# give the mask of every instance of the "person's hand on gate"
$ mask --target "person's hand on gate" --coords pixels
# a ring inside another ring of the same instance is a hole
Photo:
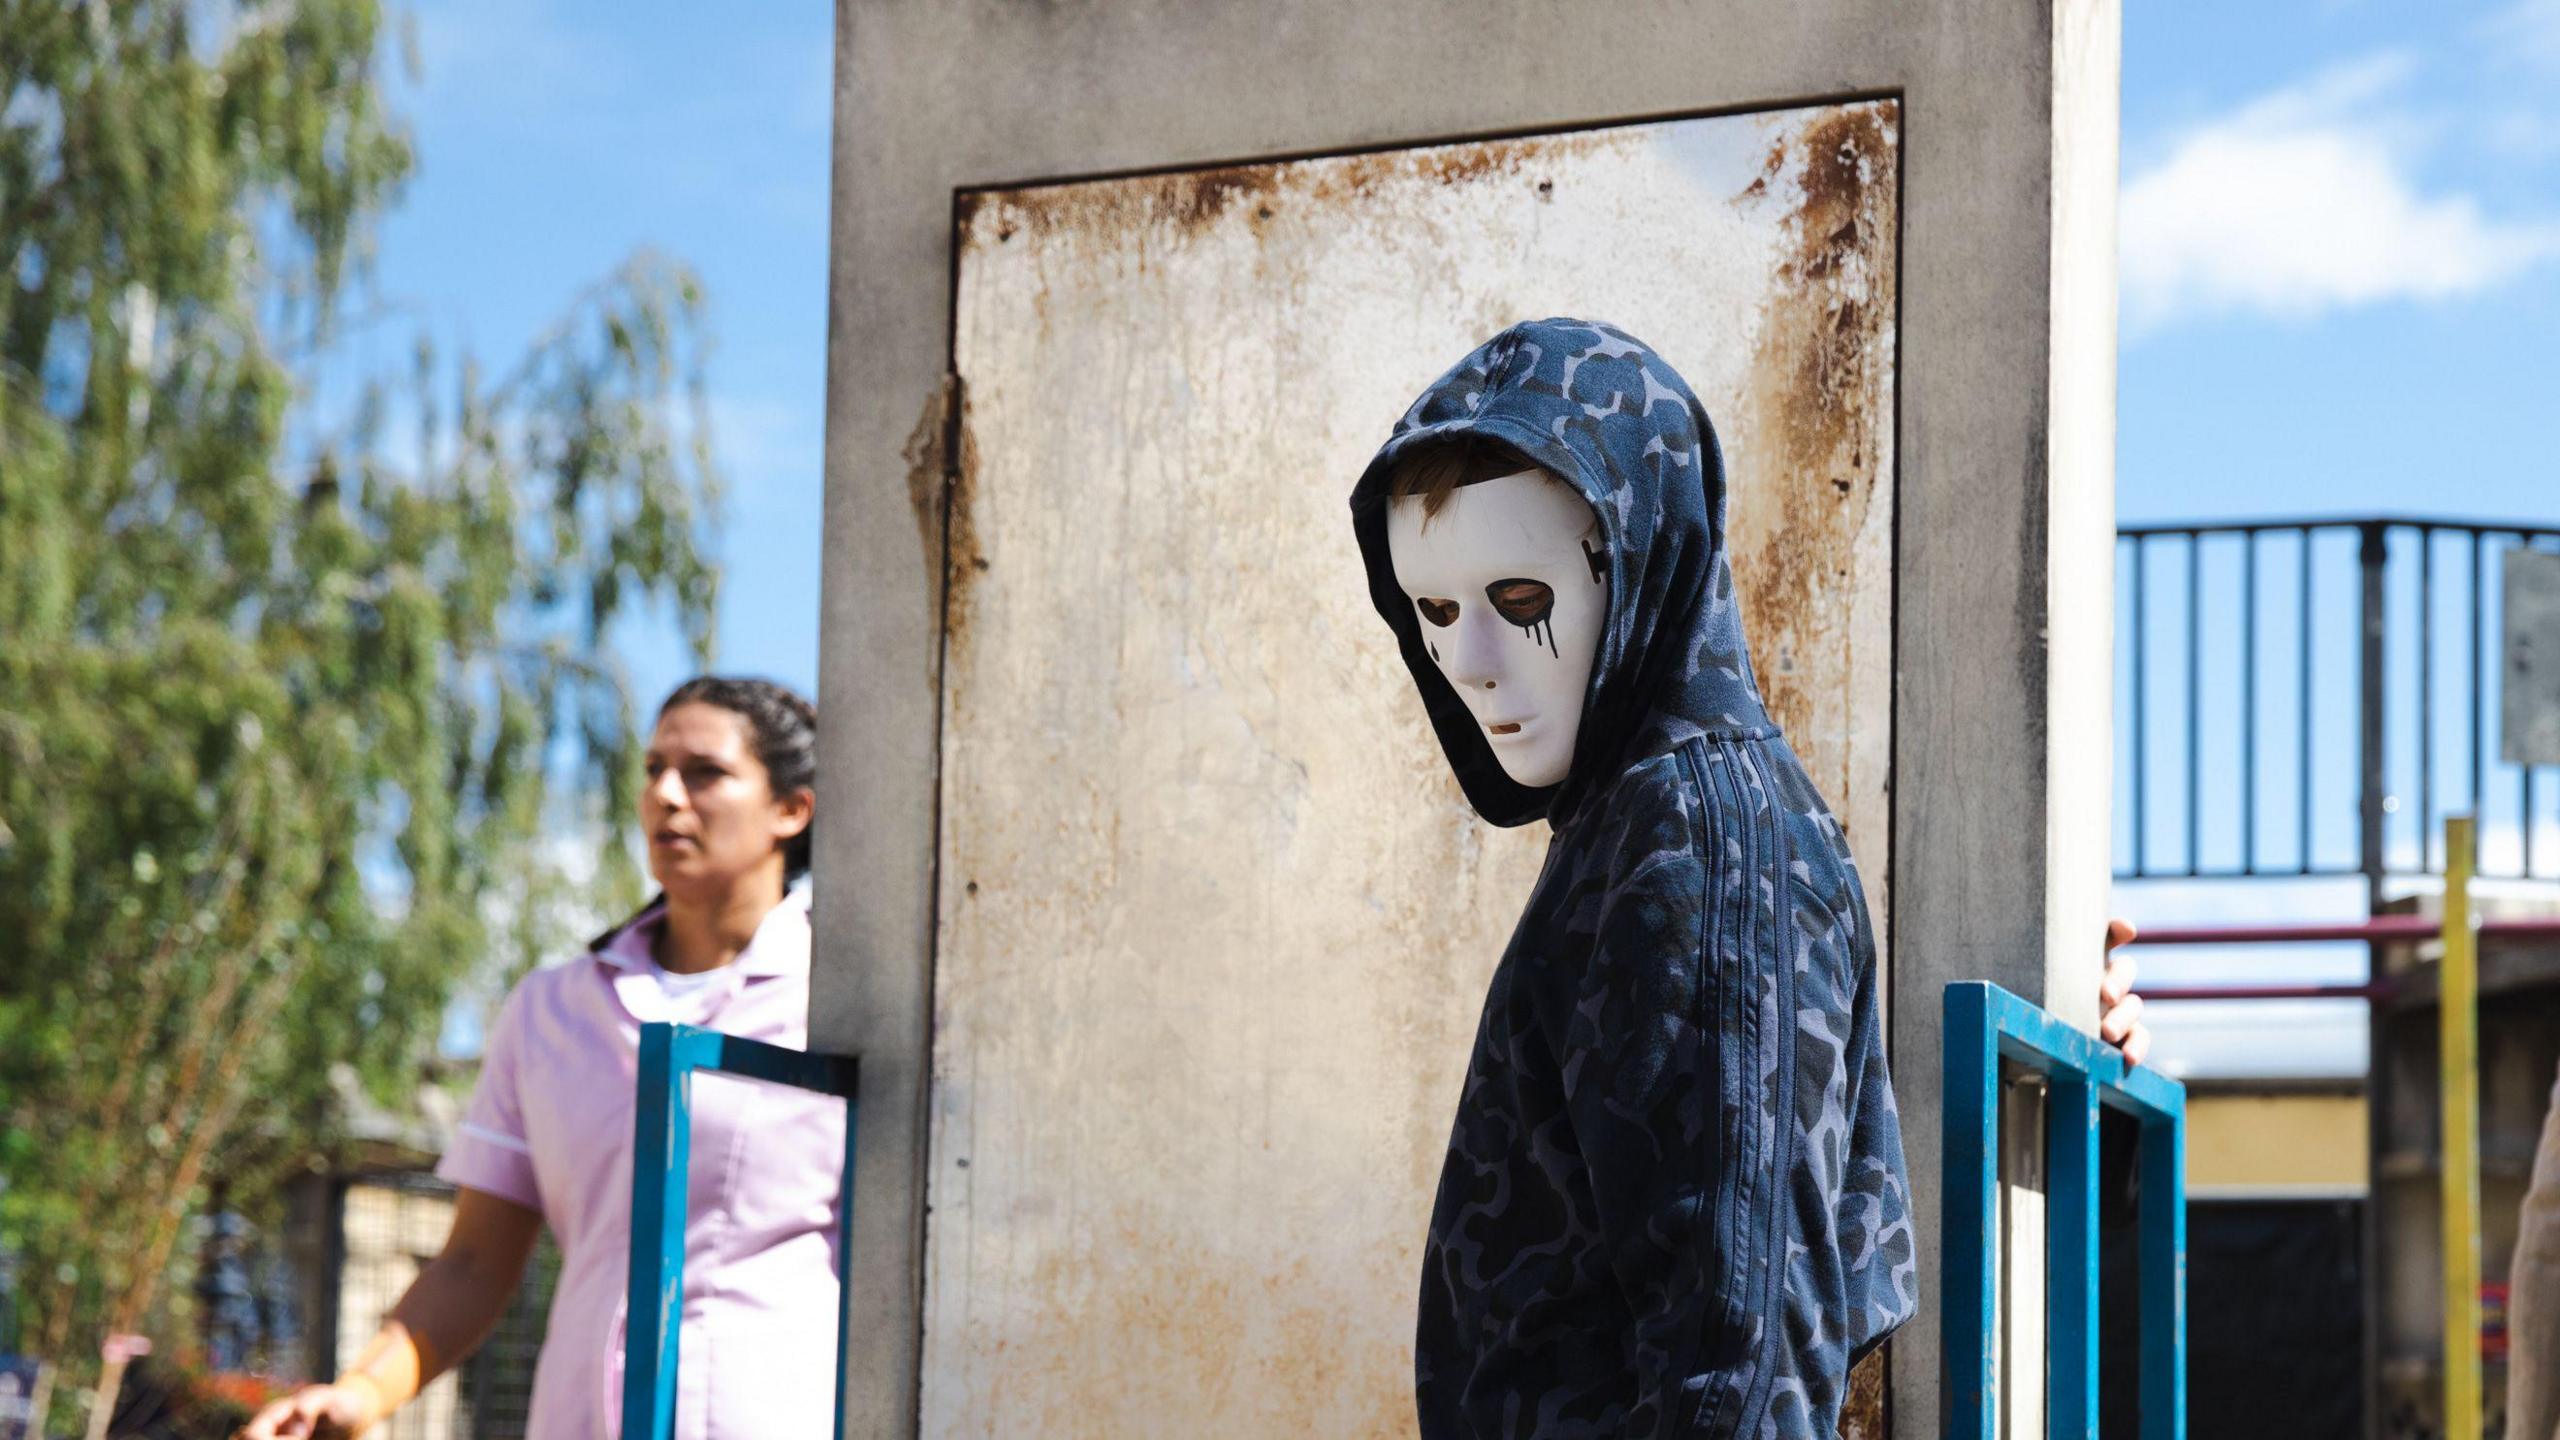
[[[2151,1042],[2151,1034],[2141,1018],[2144,1000],[2133,992],[2137,963],[2129,956],[2113,953],[2136,936],[2136,927],[2127,920],[2115,918],[2108,920],[2105,940],[2106,958],[2099,987],[2100,1039],[2120,1047],[2128,1069],[2141,1065]]]
[[[380,1394],[363,1384],[337,1384],[310,1385],[265,1407],[235,1436],[235,1440],[351,1440],[371,1427],[378,1418]]]

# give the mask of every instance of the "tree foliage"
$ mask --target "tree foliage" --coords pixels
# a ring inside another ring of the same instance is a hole
[[[621,844],[571,864],[546,839],[566,816],[628,814],[640,745],[632,698],[602,642],[634,606],[670,605],[705,662],[717,575],[705,552],[718,494],[701,407],[702,297],[688,270],[644,254],[582,296],[519,364],[494,378],[418,346],[404,374],[369,377],[334,414],[312,402],[314,366],[345,351],[375,227],[412,167],[411,141],[383,98],[398,39],[373,0],[0,0],[0,1183],[0,1243],[18,1255],[20,1346],[75,1366],[108,1327],[140,1324],[207,1174],[240,1175],[325,1148],[329,1067],[349,1061],[384,1095],[414,1081],[457,980],[543,948],[543,918],[572,891],[627,903],[637,878]]]

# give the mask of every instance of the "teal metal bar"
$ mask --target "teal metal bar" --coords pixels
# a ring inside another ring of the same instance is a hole
[[[1945,991],[1942,1322],[1949,1380],[1947,1435],[1965,1440],[1995,1440],[2000,1418],[1998,1369],[1999,1113],[2003,1062],[2048,1080],[2047,1434],[2091,1440],[2098,1434],[2098,1278],[2099,1122],[2102,1107],[2126,1112],[2139,1122],[2140,1432],[2145,1440],[2184,1440],[2184,1089],[2152,1069],[2126,1071],[2120,1053],[1994,984],[1961,981]]]
[[[839,1096],[846,1101],[846,1139],[838,1217],[840,1255],[849,1270],[859,1069],[855,1058],[807,1053],[696,1027],[651,1022],[641,1027],[636,1104],[622,1435],[628,1440],[671,1440],[681,1331],[692,1083],[695,1072],[707,1070]],[[836,1435],[842,1440],[845,1374],[840,1343],[836,1382]],[[851,1308],[840,1307],[839,1335]]]
[[[2047,1394],[2050,1440],[2099,1440],[2098,1373],[2099,1369],[2100,1291],[2098,1263],[2101,1104],[2098,1087],[2079,1075],[2055,1078],[2048,1087],[2048,1213],[2049,1261],[2046,1272],[2048,1319]],[[2067,1263],[2071,1256],[2088,1256],[2088,1265]]]
[[[2138,1220],[2141,1324],[2140,1377],[2142,1440],[2184,1440],[2186,1407],[2186,1236],[2184,1194],[2183,1106],[2174,1118],[2144,1123],[2139,1165],[2142,1206]]]

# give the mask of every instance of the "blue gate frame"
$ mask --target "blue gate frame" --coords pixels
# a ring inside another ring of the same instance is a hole
[[[850,1263],[859,1067],[855,1058],[803,1052],[692,1026],[650,1022],[641,1029],[636,1103],[622,1431],[625,1440],[669,1440],[673,1427],[682,1299],[693,1075],[700,1070],[735,1075],[841,1097],[847,1105],[839,1207],[838,1255]],[[838,1344],[835,1433],[842,1440],[843,1358]]]
[[[2126,1070],[2119,1052],[1994,984],[1963,981],[1947,986],[1944,1001],[1944,1081],[1943,1332],[1947,1358],[1949,1437],[1990,1440],[1997,1434],[1999,1400],[1996,1364],[2000,1093],[2004,1059],[2048,1081],[2047,1431],[2050,1437],[2093,1440],[2098,1436],[2100,1120],[2102,1106],[2128,1113],[2139,1122],[2140,1433],[2144,1440],[2185,1440],[2184,1088],[2153,1069]]]

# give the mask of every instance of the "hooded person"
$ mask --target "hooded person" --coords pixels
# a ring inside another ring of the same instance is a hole
[[[1556,318],[1505,330],[1430,385],[1368,467],[1350,501],[1374,602],[1392,629],[1464,794],[1495,825],[1551,824],[1549,855],[1491,981],[1436,1198],[1425,1251],[1416,1337],[1416,1407],[1426,1437],[1833,1437],[1850,1367],[1915,1311],[1914,1240],[1896,1109],[1887,1078],[1868,907],[1840,828],[1767,713],[1748,662],[1726,548],[1722,460],[1704,408],[1663,358],[1613,326]]]

